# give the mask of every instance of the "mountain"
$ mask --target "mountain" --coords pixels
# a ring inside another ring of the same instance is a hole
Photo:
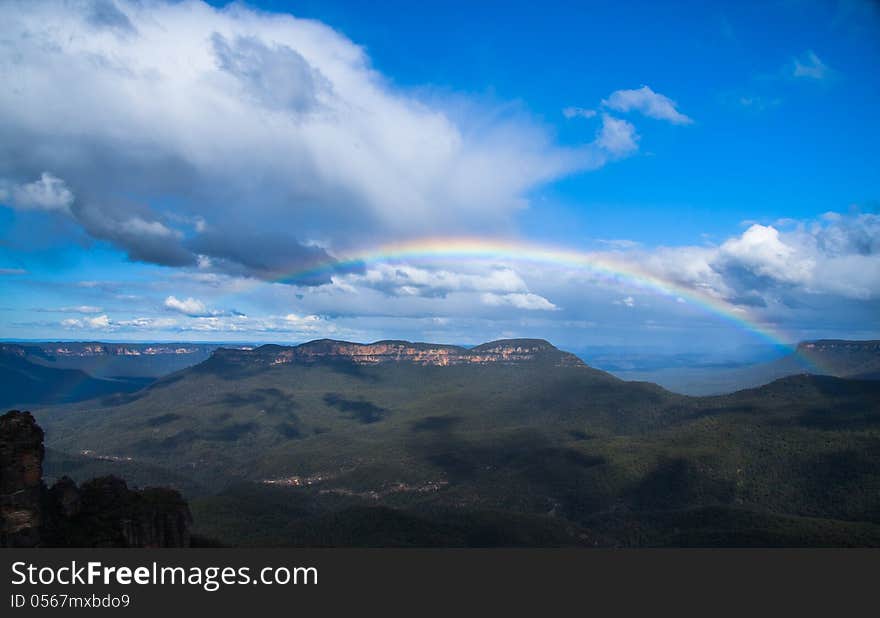
[[[362,344],[324,340],[292,347],[264,346],[251,350],[218,349],[204,362],[161,379],[147,388],[105,405],[81,403],[35,410],[52,451],[89,460],[111,472],[114,466],[142,467],[191,482],[188,494],[199,534],[243,545],[880,545],[880,382],[805,375],[789,376],[758,388],[717,397],[685,397],[647,383],[625,382],[539,340],[497,341],[472,348],[393,341]]]
[[[880,340],[864,341],[832,340],[818,340],[799,343],[797,350],[798,354],[807,359],[823,373],[841,377],[852,377],[866,379],[880,379]]]
[[[407,363],[422,366],[487,365],[512,365],[526,363],[543,363],[558,366],[584,366],[584,362],[572,354],[560,351],[547,341],[536,339],[522,339],[495,341],[469,348],[447,345],[388,340],[367,344],[362,344],[323,339],[291,347],[272,345],[266,345],[253,349],[219,349],[212,357],[213,363],[258,366],[331,362],[344,362],[356,365],[377,365],[395,363]]]
[[[9,352],[21,355],[31,363],[59,369],[77,369],[99,378],[135,377],[144,378],[156,378],[205,361],[218,346],[214,344],[204,344],[130,343],[118,344],[98,342],[29,342],[18,344],[0,344],[0,353]]]
[[[783,377],[806,373],[824,374],[839,377],[876,380],[880,378],[880,341],[824,340],[800,342],[795,352],[771,361],[734,367],[677,365],[668,367],[658,367],[651,370],[615,370],[614,374],[626,379],[650,380],[676,392],[691,395],[709,395],[733,392],[740,389],[757,387]]]
[[[22,404],[48,404],[78,401],[120,393],[128,393],[141,389],[152,381],[151,379],[125,378],[107,379],[95,378],[78,369],[63,369],[41,365],[28,360],[29,353],[24,347],[6,344],[0,346],[0,407],[9,407]]]
[[[295,347],[263,346],[254,350],[217,350],[208,361],[158,380],[146,389],[105,407],[87,403],[49,411],[44,415],[53,448],[70,453],[86,452],[104,456],[127,457],[183,470],[209,484],[231,479],[274,478],[289,471],[289,456],[304,458],[304,447],[313,444],[319,452],[337,439],[362,440],[402,437],[413,433],[412,422],[423,422],[414,432],[430,432],[443,425],[481,432],[513,423],[526,427],[557,420],[579,429],[578,416],[595,418],[596,426],[610,431],[647,429],[660,422],[663,411],[682,399],[650,384],[629,384],[586,366],[583,362],[545,342],[515,340],[488,344],[471,349],[402,342],[382,342],[366,345],[321,340]],[[319,460],[336,459],[332,449],[303,464],[313,469]],[[373,460],[383,454],[372,452],[363,455]]]

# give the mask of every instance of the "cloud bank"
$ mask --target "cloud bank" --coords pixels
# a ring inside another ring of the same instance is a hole
[[[725,299],[734,304],[766,306],[775,303],[795,306],[806,297],[821,295],[856,300],[870,301],[880,299],[880,215],[860,212],[845,214],[829,212],[816,221],[784,221],[768,225],[753,223],[741,234],[730,238],[716,246],[662,247],[650,252],[637,251],[628,255],[640,260],[659,275]]]
[[[0,201],[15,208],[66,213],[91,237],[112,243],[134,260],[174,267],[197,267],[273,281],[332,260],[332,249],[388,237],[508,229],[533,188],[573,173],[593,169],[635,150],[632,126],[607,118],[597,141],[573,148],[557,145],[544,127],[524,115],[499,114],[471,102],[444,102],[440,96],[428,100],[397,88],[374,68],[362,47],[320,22],[251,10],[240,4],[218,9],[199,1],[89,0],[69,3],[5,2],[0,5],[0,76],[6,85],[0,94]],[[333,270],[297,283],[315,285],[328,282]]]

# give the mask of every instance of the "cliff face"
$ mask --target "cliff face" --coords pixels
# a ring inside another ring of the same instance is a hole
[[[124,480],[111,476],[91,480],[78,485],[65,476],[48,489],[42,481],[43,433],[29,412],[11,411],[0,417],[0,547],[61,546],[84,547],[185,547],[190,545],[189,527],[193,523],[188,506],[178,491],[163,488],[129,489]]]
[[[413,343],[405,341],[381,341],[370,344],[363,344],[330,340],[319,340],[292,347],[267,345],[252,350],[236,349],[218,349],[214,354],[214,359],[237,364],[276,365],[300,363],[307,364],[325,361],[345,361],[360,365],[374,365],[390,363],[410,363],[423,366],[433,366],[507,364],[543,362],[559,366],[584,366],[583,362],[574,355],[561,351],[544,340],[523,339],[497,341],[470,348],[441,344]]]
[[[37,545],[40,541],[41,511],[43,444],[43,432],[28,412],[11,411],[0,417],[0,545],[10,547]]]
[[[118,344],[95,342],[47,342],[32,344],[0,344],[0,353],[12,354],[23,358],[29,355],[46,358],[62,357],[150,356],[165,355],[190,355],[197,354],[213,347],[208,345],[200,344]]]
[[[856,352],[880,355],[880,340],[851,341],[849,340],[816,340],[802,342],[798,344],[798,351],[833,352]]]
[[[880,379],[880,341],[817,340],[799,343],[797,350],[799,355],[811,361],[821,372],[841,377],[847,377],[873,379]]]

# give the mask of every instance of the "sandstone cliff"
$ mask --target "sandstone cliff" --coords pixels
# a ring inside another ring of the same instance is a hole
[[[42,479],[43,433],[29,412],[11,411],[0,417],[0,547],[64,546],[77,547],[185,547],[190,545],[189,530],[192,520],[188,506],[178,491],[163,488],[129,489],[124,480],[111,476],[94,479],[78,485],[65,476],[48,489]]]
[[[40,540],[42,489],[42,463],[44,454],[43,432],[29,413],[12,411],[0,417],[0,545],[9,547],[37,545]]]
[[[343,361],[361,365],[374,365],[390,363],[409,363],[425,366],[476,365],[503,364],[507,365],[540,362],[547,363],[557,366],[584,366],[583,362],[572,354],[561,351],[546,341],[537,339],[499,340],[470,348],[451,345],[420,343],[393,340],[362,344],[325,339],[294,346],[263,345],[255,349],[217,349],[213,359],[230,363],[262,365],[307,364],[325,361]]]

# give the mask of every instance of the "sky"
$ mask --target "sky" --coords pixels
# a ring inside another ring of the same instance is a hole
[[[510,337],[540,337],[575,351],[591,346],[654,347],[674,351],[734,350],[742,346],[817,338],[880,339],[880,8],[873,2],[435,2],[270,1],[245,3],[142,0],[7,1],[0,8],[0,339],[298,342],[325,337],[361,341],[391,338],[465,344]]]

